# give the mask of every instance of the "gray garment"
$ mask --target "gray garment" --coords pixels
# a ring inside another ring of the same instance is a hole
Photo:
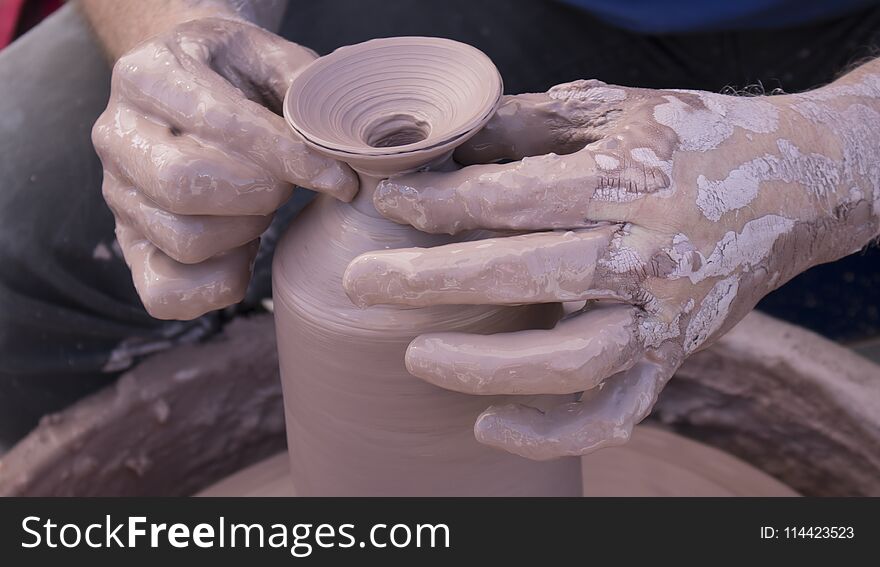
[[[69,3],[0,53],[0,295],[0,453],[33,427],[43,414],[63,408],[72,401],[113,381],[140,357],[186,341],[195,341],[217,329],[225,314],[212,314],[193,322],[163,322],[150,317],[141,305],[115,239],[113,218],[101,195],[102,168],[89,139],[92,125],[108,103],[110,68],[82,15]],[[270,294],[271,244],[263,248],[245,310]],[[272,244],[283,224],[308,200],[308,192],[301,190],[266,236]]]
[[[0,266],[0,445],[9,444],[29,429],[43,412],[61,408],[70,401],[109,382],[114,375],[97,372],[123,337],[155,333],[155,326],[137,305],[131,284],[125,285],[125,267],[114,247],[112,215],[100,199],[101,169],[96,155],[88,142],[92,124],[106,104],[109,85],[109,68],[73,6],[66,6],[0,53]]]

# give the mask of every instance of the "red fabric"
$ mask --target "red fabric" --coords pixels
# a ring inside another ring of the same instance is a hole
[[[9,44],[15,37],[19,19],[25,0],[0,0],[0,49]]]
[[[8,45],[17,37],[27,31],[53,12],[62,5],[62,0],[0,0],[0,49]]]

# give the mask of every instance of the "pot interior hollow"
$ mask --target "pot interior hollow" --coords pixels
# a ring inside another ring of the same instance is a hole
[[[501,77],[491,60],[474,47],[448,39],[424,37],[398,37],[373,40],[341,48],[326,56],[318,59],[295,78],[285,98],[284,115],[289,124],[314,148],[321,152],[349,162],[371,157],[377,160],[402,154],[421,154],[423,163],[452,149],[484,125],[495,111],[503,89]]]

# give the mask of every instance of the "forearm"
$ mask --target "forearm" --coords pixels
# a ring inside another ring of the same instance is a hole
[[[829,85],[805,93],[770,97],[744,103],[753,107],[744,116],[753,120],[765,113],[757,132],[744,130],[734,132],[729,141],[734,141],[719,158],[718,164],[726,167],[714,169],[715,160],[692,158],[699,173],[693,181],[697,188],[697,205],[706,216],[718,223],[717,239],[723,231],[732,230],[741,235],[757,231],[762,235],[779,234],[768,271],[775,275],[767,281],[770,291],[806,269],[844,257],[863,248],[880,234],[880,63],[879,59],[865,64]],[[724,99],[716,104],[723,109]]]
[[[828,232],[828,258],[819,258],[823,262],[844,256],[866,245],[880,234],[880,58],[862,65],[829,85],[809,92],[791,96],[792,119],[799,132],[804,132],[802,146],[817,153],[817,159],[810,161],[802,160],[805,167],[812,168],[812,177],[819,179],[812,191],[821,205],[820,212],[826,214],[819,224]]]
[[[131,48],[142,41],[163,32],[182,22],[203,17],[224,17],[246,20],[271,30],[277,29],[288,0],[150,0],[134,2],[120,2],[116,0],[80,0],[79,5],[92,26],[110,58],[114,61]]]

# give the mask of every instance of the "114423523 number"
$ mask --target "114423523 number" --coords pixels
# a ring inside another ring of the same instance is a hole
[[[781,534],[786,539],[854,539],[854,529],[850,526],[788,526],[781,530]]]

